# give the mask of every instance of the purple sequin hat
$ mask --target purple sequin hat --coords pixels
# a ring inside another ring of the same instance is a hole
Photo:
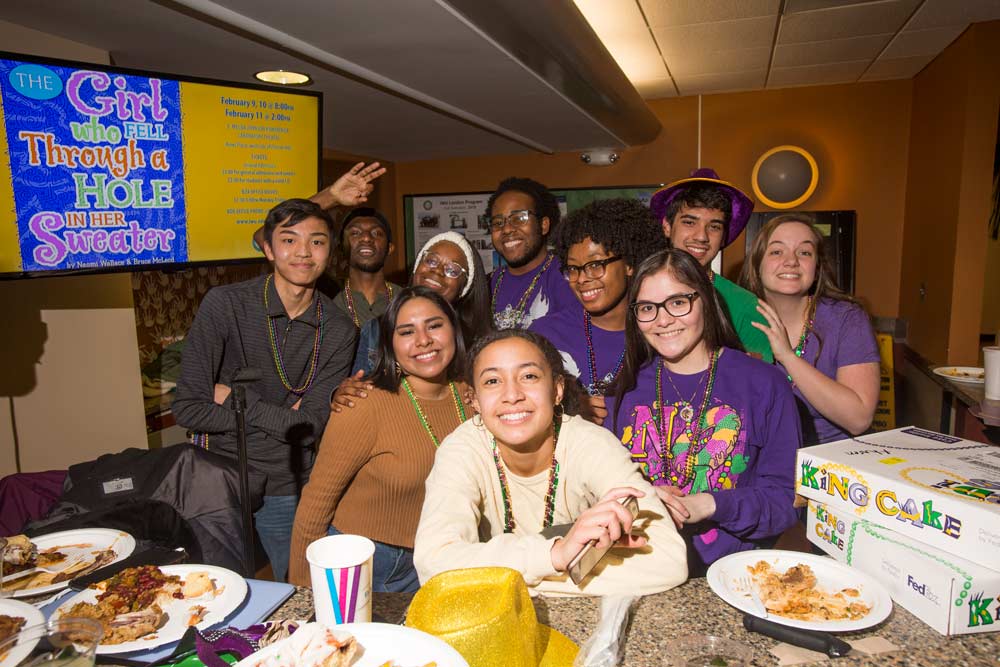
[[[727,234],[723,247],[728,246],[741,234],[747,223],[754,207],[752,200],[743,192],[731,183],[721,180],[716,172],[710,168],[698,168],[691,173],[691,177],[673,182],[656,192],[652,197],[650,203],[651,212],[657,221],[662,221],[668,206],[689,184],[702,182],[716,185],[730,198],[732,211]]]

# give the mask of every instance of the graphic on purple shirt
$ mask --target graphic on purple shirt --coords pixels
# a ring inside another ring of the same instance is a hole
[[[564,310],[549,315],[531,323],[530,330],[546,337],[556,348],[562,357],[566,371],[579,379],[589,394],[604,393],[601,389],[609,384],[614,378],[616,370],[620,368],[625,342],[624,331],[610,331],[591,325],[591,337],[596,365],[596,374],[591,372],[587,341],[585,331],[585,315],[582,308],[578,311]]]
[[[880,363],[880,356],[877,343],[868,317],[863,308],[850,302],[824,299],[817,304],[814,322],[813,333],[809,337],[802,357],[826,376],[835,379],[839,367],[865,363]],[[830,442],[851,437],[848,433],[818,413],[803,397],[798,388],[793,387],[802,424],[803,442],[808,445]]]
[[[653,484],[678,486],[686,493],[712,492],[717,508],[712,519],[692,527],[695,550],[706,565],[729,553],[755,548],[761,542],[778,536],[797,519],[793,506],[795,454],[800,442],[799,420],[790,386],[780,369],[732,349],[724,349],[719,359],[712,396],[706,411],[706,428],[697,437],[697,445],[692,449],[680,411],[690,402],[697,413],[702,401],[707,371],[692,375],[670,374],[664,369],[662,395],[666,406],[662,429],[656,397],[656,363],[649,363],[640,370],[636,387],[622,397],[620,411],[614,398],[609,397],[605,426],[616,434]]]
[[[494,323],[497,329],[518,328],[528,328],[531,323],[549,314],[568,310],[582,312],[582,307],[561,272],[561,265],[558,259],[550,254],[552,260],[546,269],[546,262],[526,274],[520,275],[513,275],[509,269],[499,268],[490,275],[490,287],[494,309]],[[531,291],[522,310],[517,309],[519,304],[530,287]],[[541,273],[537,283],[531,288],[532,280]],[[502,273],[503,277],[498,290],[497,281]]]

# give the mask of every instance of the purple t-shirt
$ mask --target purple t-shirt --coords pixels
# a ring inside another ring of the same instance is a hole
[[[817,304],[812,335],[808,337],[802,357],[826,376],[835,380],[838,368],[861,363],[880,362],[879,349],[868,316],[861,307],[850,302],[824,299]],[[793,387],[802,424],[803,442],[808,445],[830,442],[851,437],[848,433],[821,415],[804,399],[798,388]]]
[[[561,265],[557,257],[549,253],[548,257],[540,266],[525,274],[515,276],[506,267],[495,270],[490,277],[490,286],[494,312],[494,323],[497,329],[518,328],[528,328],[532,322],[547,315],[565,310],[582,312],[582,307],[561,272]],[[532,287],[532,282],[537,275],[539,280]],[[524,298],[523,310],[517,308]],[[503,276],[498,290],[497,283],[501,275]]]
[[[605,425],[617,435],[653,485],[679,485],[670,479],[689,469],[691,478],[681,487],[686,493],[709,492],[715,496],[716,512],[711,520],[690,527],[694,549],[705,565],[734,552],[749,550],[776,537],[797,520],[794,507],[795,459],[800,440],[799,420],[792,391],[781,369],[726,347],[718,360],[716,378],[706,416],[707,429],[698,438],[700,445],[692,460],[681,411],[693,396],[696,412],[703,399],[708,370],[692,375],[673,374],[663,368],[662,394],[667,410],[666,429],[660,429],[655,383],[657,363],[649,363],[640,370],[636,388],[624,394],[615,430],[616,402],[610,397]],[[699,563],[691,563],[692,572],[699,569]],[[671,457],[664,456],[665,451],[673,452]]]
[[[621,367],[625,343],[625,331],[610,331],[591,325],[591,331],[594,359],[596,363],[595,370],[591,370],[585,327],[585,315],[581,307],[581,311],[563,310],[549,315],[533,322],[530,326],[530,330],[546,337],[561,354],[566,371],[578,379],[589,394],[604,393],[600,386],[595,387],[595,381],[605,387],[615,378],[616,373]]]

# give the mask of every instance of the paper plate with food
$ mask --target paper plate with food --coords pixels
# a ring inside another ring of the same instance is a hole
[[[753,550],[729,555],[710,565],[706,578],[711,589],[727,603],[748,614],[763,616],[753,597],[754,593],[766,609],[768,620],[792,627],[833,632],[860,630],[884,621],[892,611],[892,602],[887,589],[866,574],[831,558],[805,553],[776,550]]]
[[[247,594],[247,583],[240,575],[224,568],[206,565],[186,564],[157,567],[150,565],[127,569],[77,594],[61,604],[53,614],[53,619],[65,616],[92,618],[99,621],[104,629],[104,636],[97,650],[98,654],[124,653],[149,649],[179,640],[190,625],[204,630],[222,622],[240,606]]]
[[[955,382],[971,384],[985,384],[985,373],[984,368],[980,367],[950,366],[944,366],[933,369],[934,373],[947,379]]]
[[[10,667],[16,665],[23,659],[30,654],[39,640],[39,637],[27,642],[22,641],[13,646],[6,645],[7,641],[18,634],[22,629],[44,623],[44,617],[40,611],[31,605],[20,601],[8,599],[0,599],[0,667]]]
[[[337,625],[332,628],[316,623],[309,623],[301,626],[289,637],[268,646],[237,663],[236,667],[468,667],[468,663],[456,650],[439,638],[409,627],[380,623],[361,623]]]
[[[100,568],[123,559],[130,555],[135,547],[135,539],[126,532],[113,529],[86,528],[58,532],[32,538],[21,535],[6,538],[7,544],[3,554],[3,578],[0,582],[0,591],[11,597],[17,598],[45,594],[65,588],[70,580],[90,573]]]

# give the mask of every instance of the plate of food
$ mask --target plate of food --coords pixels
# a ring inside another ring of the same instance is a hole
[[[985,375],[984,368],[980,367],[950,366],[942,366],[932,370],[935,374],[955,382],[971,384],[984,384],[985,380]]]
[[[235,572],[217,566],[190,564],[157,567],[150,565],[127,569],[69,598],[54,611],[52,618],[67,616],[91,618],[99,621],[104,627],[104,636],[97,650],[97,654],[114,654],[150,649],[179,640],[192,624],[203,630],[222,622],[240,606],[248,592],[246,580]]]
[[[711,589],[724,601],[742,611],[755,616],[761,616],[747,586],[752,587],[767,610],[769,620],[792,627],[830,632],[852,631],[870,627],[884,620],[892,612],[892,600],[883,586],[866,574],[828,557],[805,553],[776,550],[755,550],[735,553],[718,560],[709,567],[706,578]]]
[[[32,538],[21,535],[6,538],[8,542],[3,555],[3,578],[0,590],[15,598],[46,594],[65,588],[70,580],[84,575],[129,556],[135,548],[135,539],[127,533],[116,529],[85,528],[58,532]]]
[[[240,661],[235,667],[468,667],[468,663],[456,650],[439,638],[409,627],[380,623],[358,623],[338,625],[331,628],[318,623],[308,623],[301,626],[289,637],[268,646]]]
[[[45,623],[43,613],[31,605],[20,601],[9,599],[0,599],[0,667],[10,667],[16,665],[31,653],[40,638],[40,636],[26,642],[22,641],[11,647],[5,646],[5,642],[19,633],[21,629]]]

